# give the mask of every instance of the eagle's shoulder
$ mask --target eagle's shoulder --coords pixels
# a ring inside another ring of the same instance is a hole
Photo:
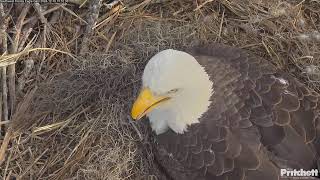
[[[316,125],[319,124],[318,116],[319,108],[318,102],[319,94],[311,90],[290,75],[278,69],[269,62],[244,50],[219,44],[208,46],[194,47],[187,51],[195,57],[201,65],[205,67],[213,82],[214,95],[210,98],[212,102],[208,111],[201,117],[200,122],[189,127],[187,132],[183,134],[176,134],[170,131],[157,137],[158,144],[164,151],[161,157],[168,157],[177,163],[171,169],[182,167],[184,172],[196,171],[199,176],[210,179],[218,176],[233,179],[241,179],[247,176],[254,179],[279,179],[279,167],[288,168],[300,168],[311,169],[319,157],[320,149],[319,145]]]

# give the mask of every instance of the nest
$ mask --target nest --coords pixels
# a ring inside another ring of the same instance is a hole
[[[147,121],[135,122],[130,120],[130,108],[139,89],[142,71],[147,61],[158,51],[169,48],[182,49],[195,45],[218,42],[246,49],[270,61],[280,69],[289,72],[320,93],[320,72],[319,68],[320,52],[320,17],[320,3],[316,1],[306,1],[216,0],[184,0],[180,1],[156,0],[132,1],[101,1],[93,0],[89,2],[83,1],[70,1],[74,4],[38,4],[23,6],[16,4],[0,4],[0,17],[4,19],[0,24],[0,54],[0,63],[2,75],[2,114],[0,142],[0,178],[7,179],[122,179],[160,179],[159,170],[153,160],[152,147],[152,135]]]

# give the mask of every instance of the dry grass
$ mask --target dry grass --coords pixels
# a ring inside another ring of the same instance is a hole
[[[247,49],[269,60],[279,68],[291,73],[319,92],[320,84],[320,2],[316,0],[294,1],[264,0],[184,0],[178,1],[158,0],[128,1],[112,4],[102,1],[99,16],[95,11],[88,21],[90,2],[81,1],[81,8],[77,5],[46,5],[34,12],[30,10],[23,23],[27,25],[37,20],[37,11],[43,15],[38,24],[33,26],[26,39],[20,50],[0,56],[0,63],[17,62],[17,76],[19,80],[18,101],[21,102],[12,118],[7,133],[8,147],[5,148],[4,160],[0,167],[0,178],[37,179],[152,179],[158,174],[156,165],[152,162],[152,151],[149,142],[153,140],[145,121],[137,123],[129,120],[130,106],[140,86],[140,79],[143,68],[147,60],[158,51],[167,48],[183,49],[196,44],[207,44],[213,42],[219,42]],[[19,13],[14,5],[11,10],[12,21],[16,20]],[[27,64],[30,60],[35,63],[31,71]],[[88,32],[92,35],[83,36],[83,32]],[[9,24],[14,31],[14,22]],[[5,7],[10,9],[10,4]]]

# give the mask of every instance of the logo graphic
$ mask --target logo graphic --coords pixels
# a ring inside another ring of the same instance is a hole
[[[306,179],[312,177],[318,177],[319,175],[319,171],[316,169],[307,170],[301,169],[300,170],[294,169],[281,169],[280,171],[281,177],[290,177],[296,179]]]

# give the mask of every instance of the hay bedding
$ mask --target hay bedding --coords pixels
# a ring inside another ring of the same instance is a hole
[[[199,0],[161,1],[144,0],[146,1],[123,1],[116,3],[109,1],[97,5],[95,1],[85,2],[81,8],[76,4],[64,6],[56,5],[44,5],[31,7],[24,20],[26,26],[33,22],[32,30],[27,38],[21,49],[0,57],[0,64],[4,66],[10,62],[17,61],[16,67],[18,87],[18,105],[7,130],[10,141],[5,149],[4,160],[0,166],[0,178],[5,179],[156,179],[162,179],[161,174],[153,160],[151,143],[152,137],[147,122],[133,122],[129,120],[130,106],[140,87],[140,79],[143,68],[148,59],[158,51],[167,48],[176,48],[183,49],[195,44],[207,44],[211,42],[219,42],[247,49],[269,60],[280,68],[292,73],[311,87],[319,91],[319,87],[320,19],[320,2],[315,0],[305,1],[220,0],[214,1]],[[4,11],[10,12],[10,22],[7,27],[10,37],[15,35],[12,31],[19,26],[13,23],[18,20],[20,5],[3,4]],[[4,137],[0,135],[0,143],[5,143]],[[43,15],[40,19],[35,18],[39,13]]]

